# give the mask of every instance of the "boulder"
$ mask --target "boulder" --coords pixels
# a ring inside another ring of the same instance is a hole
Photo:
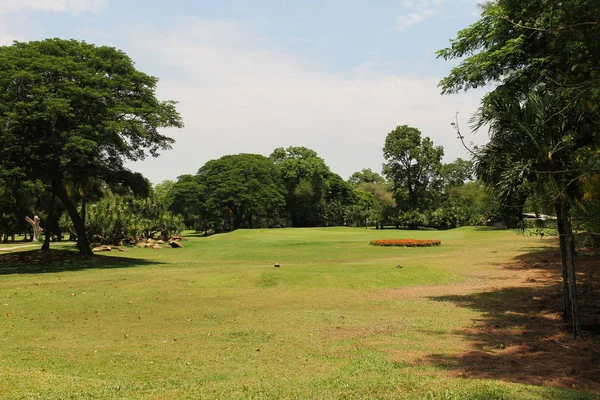
[[[112,247],[110,246],[97,246],[99,247],[95,247],[91,250],[94,252],[100,252],[111,251],[112,249]]]

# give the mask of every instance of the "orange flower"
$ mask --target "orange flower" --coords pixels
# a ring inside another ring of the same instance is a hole
[[[371,245],[380,246],[388,246],[411,247],[424,247],[439,246],[442,242],[439,240],[427,240],[405,239],[381,239],[379,240],[374,240],[370,242]]]

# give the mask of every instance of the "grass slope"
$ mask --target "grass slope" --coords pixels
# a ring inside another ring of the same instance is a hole
[[[127,253],[103,254],[90,261],[58,255],[53,263],[35,263],[35,253],[26,248],[0,257],[0,399],[69,399],[298,398],[515,399],[583,399],[596,397],[585,392],[457,376],[443,359],[467,352],[476,344],[460,331],[479,323],[485,312],[438,297],[492,287],[518,278],[517,273],[499,267],[520,254],[546,246],[545,242],[507,232],[464,228],[442,232],[327,228],[315,229],[242,230],[206,238],[191,236],[183,249],[133,249]],[[441,247],[419,248],[382,248],[368,245],[375,238],[441,239]],[[34,254],[33,259],[15,263],[15,254]]]

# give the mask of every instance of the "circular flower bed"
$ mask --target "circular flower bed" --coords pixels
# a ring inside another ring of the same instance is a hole
[[[381,239],[379,240],[374,240],[370,242],[371,245],[380,246],[388,246],[411,247],[423,247],[440,246],[441,242],[440,240],[427,240],[405,239]]]

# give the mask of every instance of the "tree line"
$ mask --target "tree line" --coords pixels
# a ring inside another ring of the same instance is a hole
[[[447,229],[466,224],[480,222],[485,211],[493,206],[482,185],[472,181],[472,163],[461,159],[449,164],[442,164],[443,148],[434,146],[428,137],[422,137],[418,129],[401,125],[388,134],[384,151],[386,161],[383,176],[368,169],[356,172],[347,180],[332,172],[323,159],[314,151],[305,147],[276,148],[268,157],[256,154],[227,155],[208,162],[194,175],[182,175],[175,182],[167,181],[157,186],[165,194],[166,206],[172,213],[182,215],[187,226],[206,233],[228,231],[241,228],[278,227],[352,226],[382,228],[386,226],[414,228],[425,227]]]

